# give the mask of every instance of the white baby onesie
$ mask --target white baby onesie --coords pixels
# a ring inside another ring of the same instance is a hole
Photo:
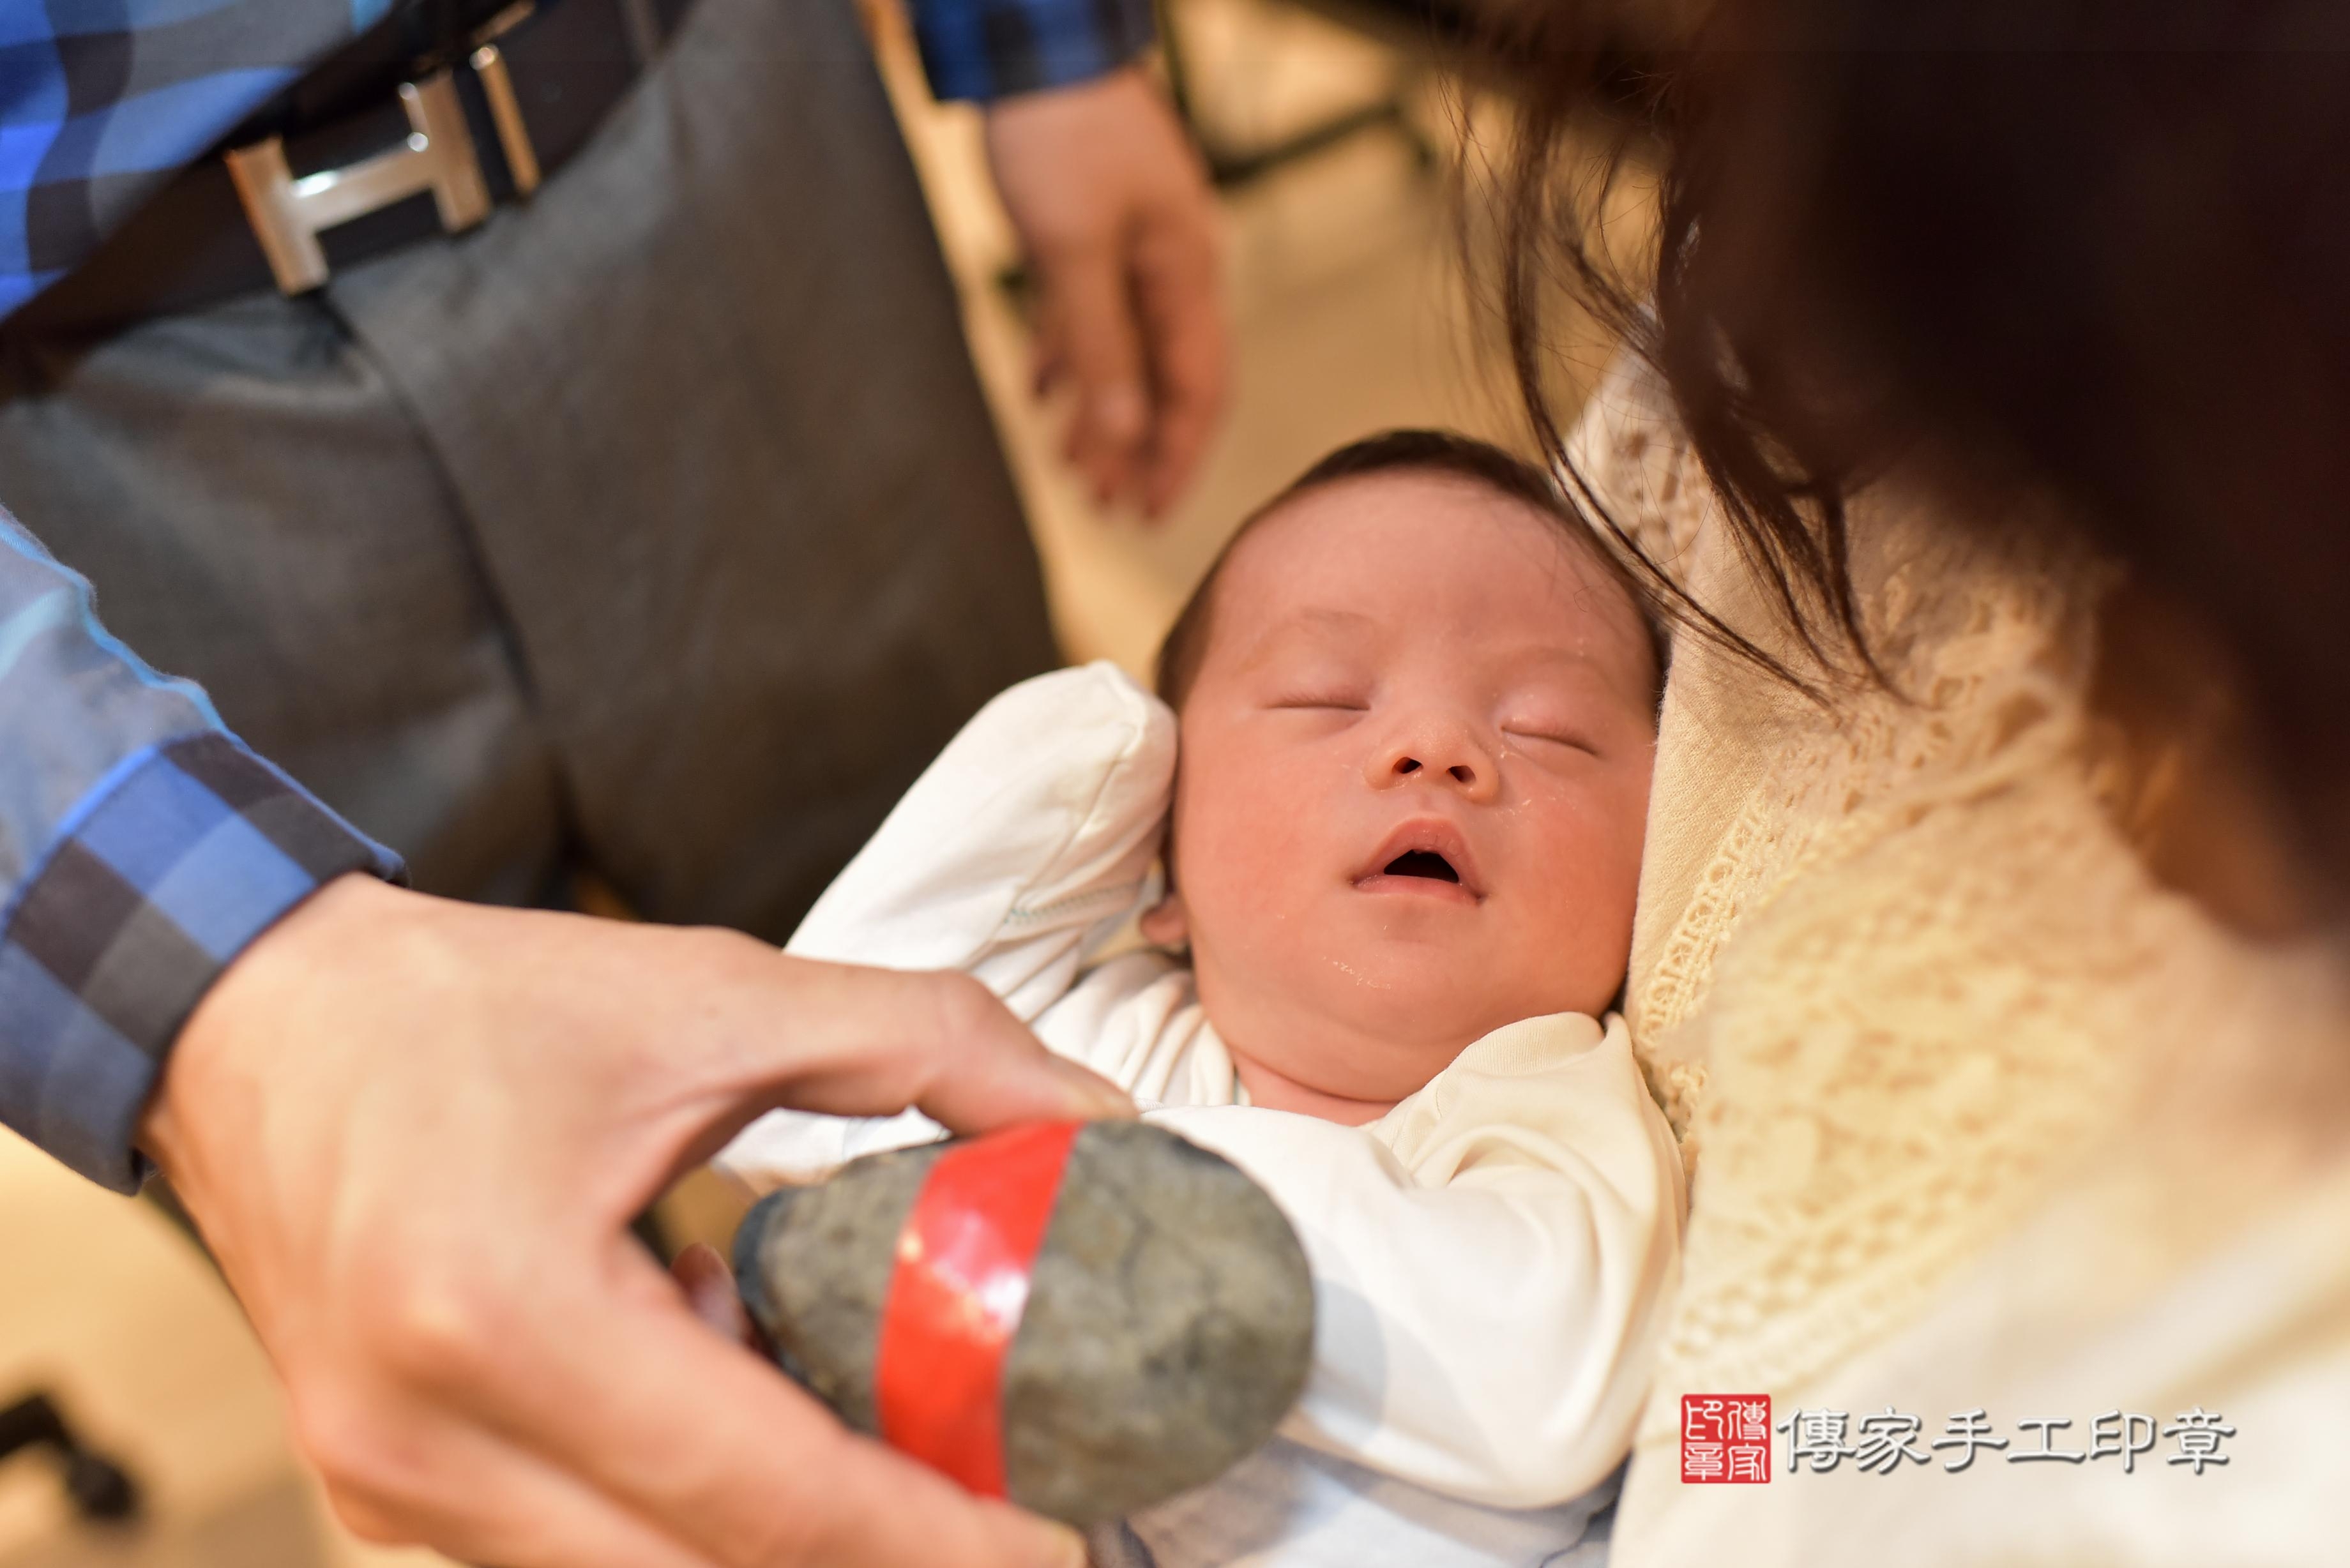
[[[984,981],[1055,1052],[1085,1063],[1130,1090],[1149,1118],[1229,1158],[1263,1185],[1296,1227],[1315,1277],[1315,1361],[1305,1393],[1275,1442],[1220,1480],[1129,1521],[1127,1542],[1166,1568],[1213,1563],[1342,1568],[1524,1568],[1569,1562],[1629,1444],[1679,1255],[1682,1170],[1667,1126],[1644,1087],[1621,1020],[1558,1013],[1496,1029],[1378,1122],[1357,1128],[1243,1104],[1231,1058],[1199,1005],[1190,969],[1160,951],[1134,952],[1086,967],[1144,899],[1171,789],[1177,743],[1174,715],[1111,665],[1100,663],[1035,678],[998,696],[955,738],[810,912],[787,948],[800,956],[910,969],[963,970]],[[719,1164],[763,1188],[822,1175],[852,1157],[939,1136],[920,1114],[862,1121],[778,1111],[752,1125],[721,1155]]]

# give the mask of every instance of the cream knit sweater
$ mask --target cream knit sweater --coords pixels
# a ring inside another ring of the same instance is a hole
[[[1666,694],[1627,1006],[1637,1052],[1693,1173],[1684,1279],[1624,1501],[1616,1552],[1622,1568],[1673,1563],[2350,1563],[2350,992],[2341,942],[2260,949],[2153,883],[2110,818],[2085,696],[2101,569],[2066,550],[1936,528],[1925,510],[1874,492],[1855,506],[1855,571],[1875,649],[1915,705],[1864,692],[1828,713],[1684,636]],[[1682,1485],[1678,1473],[1679,1395],[1768,1392],[1779,1421],[1798,1408],[1918,1415],[1922,1450],[1956,1414],[1981,1407],[2012,1452],[2042,1444],[2022,1419],[2069,1418],[2054,1446],[2086,1450],[2094,1417],[2117,1408],[2169,1425],[2197,1405],[2234,1426],[2224,1469],[2168,1465],[2171,1439],[2135,1462],[2014,1463],[1990,1450],[1962,1474],[1902,1460],[1897,1473],[1786,1473],[1787,1436],[1776,1437],[1770,1486]],[[1577,463],[1647,549],[1743,633],[1787,648],[1713,516],[1714,503],[1652,377],[1622,366],[1596,396],[1575,439]]]

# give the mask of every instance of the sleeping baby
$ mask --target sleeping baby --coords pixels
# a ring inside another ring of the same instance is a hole
[[[1105,663],[1035,678],[997,697],[945,750],[811,912],[789,949],[808,957],[974,973],[1055,1050],[1118,1081],[1153,1119],[1250,1171],[1290,1216],[1315,1275],[1314,1372],[1281,1437],[1214,1483],[1137,1516],[1095,1543],[1097,1557],[1139,1564],[1490,1565],[1598,1560],[1590,1525],[1628,1448],[1679,1246],[1681,1166],[1610,1006],[1627,966],[1661,680],[1656,639],[1627,582],[1535,469],[1464,437],[1407,431],[1357,442],[1323,461],[1242,525],[1162,647],[1156,699]],[[919,1114],[864,1122],[776,1112],[743,1132],[720,1163],[761,1187],[822,1175],[848,1158],[938,1136]],[[1097,957],[1136,915],[1149,950]]]

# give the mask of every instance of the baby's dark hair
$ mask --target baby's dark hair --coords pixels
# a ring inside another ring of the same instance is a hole
[[[1555,522],[1563,535],[1605,569],[1633,606],[1648,636],[1659,697],[1669,651],[1664,621],[1656,610],[1649,591],[1599,539],[1547,472],[1493,444],[1450,431],[1399,428],[1366,437],[1331,452],[1249,514],[1222,547],[1167,633],[1156,660],[1155,689],[1161,699],[1179,711],[1195,680],[1209,641],[1215,587],[1232,553],[1254,527],[1301,494],[1346,479],[1390,472],[1414,472],[1461,477],[1520,502]]]

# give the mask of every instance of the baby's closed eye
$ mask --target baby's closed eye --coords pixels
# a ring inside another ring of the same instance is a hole
[[[1601,754],[1597,743],[1582,727],[1562,722],[1544,720],[1522,720],[1504,722],[1501,727],[1503,733],[1511,739],[1534,742],[1544,746],[1571,749],[1596,756]]]
[[[1367,699],[1350,693],[1297,693],[1274,698],[1267,702],[1266,707],[1278,711],[1320,711],[1358,712],[1368,711]]]

